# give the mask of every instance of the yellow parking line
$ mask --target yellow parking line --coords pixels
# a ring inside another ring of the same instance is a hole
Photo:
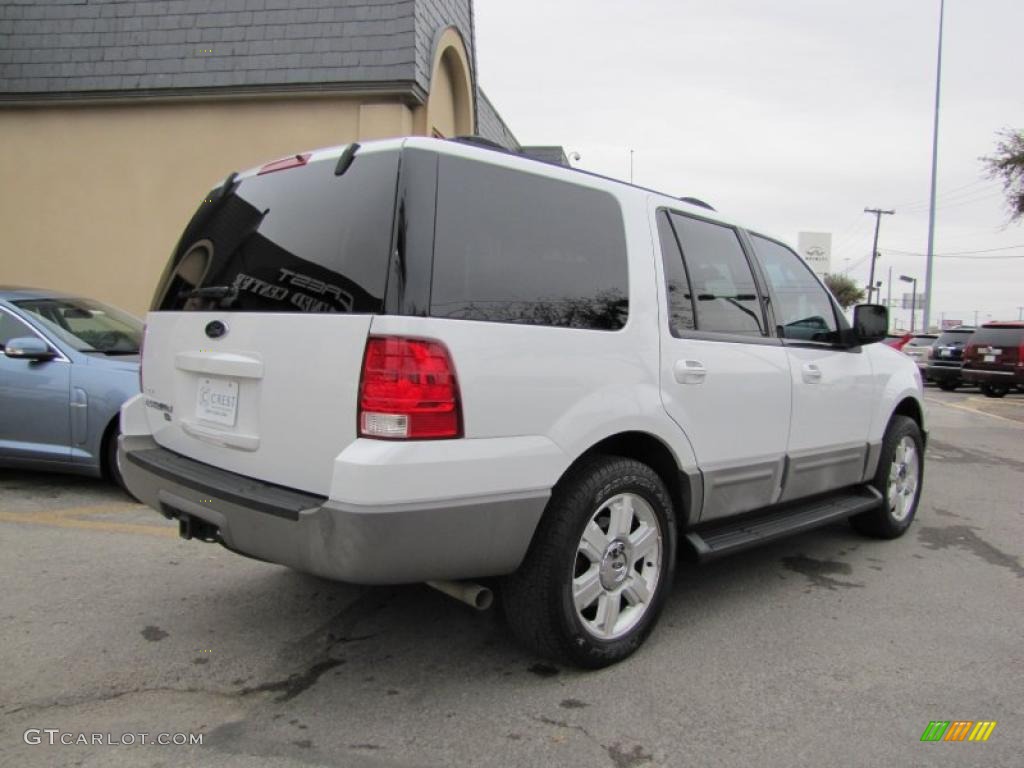
[[[996,419],[1012,424],[1018,427],[1024,427],[1024,425],[1019,421],[966,406],[941,401],[930,398],[925,398],[926,402],[971,413],[984,415]]]
[[[1024,406],[1024,400],[999,398],[997,403],[1001,406]],[[968,402],[990,403],[994,401],[991,398],[975,396],[968,397]]]
[[[137,534],[168,538],[177,538],[179,532],[174,528],[165,526],[78,519],[66,516],[68,511],[53,512],[15,513],[0,511],[0,521],[5,522],[39,525],[71,529],[82,529],[113,533]]]
[[[126,514],[132,512],[137,512],[148,508],[137,503],[124,502],[111,504],[84,506],[52,509],[42,511],[46,514],[62,517],[87,516],[105,514]],[[14,514],[34,514],[26,512]]]

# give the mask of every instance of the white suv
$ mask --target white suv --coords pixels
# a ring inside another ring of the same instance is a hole
[[[670,589],[679,545],[704,560],[845,517],[866,534],[890,539],[905,532],[921,492],[924,433],[920,375],[912,361],[881,343],[888,321],[882,307],[858,307],[852,329],[822,284],[790,248],[694,205],[638,187],[466,143],[415,138],[304,153],[231,177],[204,199],[170,259],[147,319],[140,395],[124,405],[119,459],[127,485],[136,496],[180,523],[181,535],[332,579],[365,584],[427,582],[485,604],[487,588],[464,581],[500,577],[502,604],[515,635],[540,654],[596,668],[635,651],[651,629]]]

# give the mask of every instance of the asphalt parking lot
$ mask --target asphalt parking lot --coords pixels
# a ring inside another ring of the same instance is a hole
[[[683,564],[661,624],[644,648],[626,663],[596,673],[559,668],[523,653],[508,637],[496,612],[478,613],[423,586],[370,589],[334,584],[236,556],[215,546],[180,541],[173,525],[98,481],[0,470],[0,627],[0,764],[74,766],[554,766],[1022,766],[1024,757],[1024,394],[991,401],[972,391],[948,393],[927,389],[931,434],[922,507],[908,535],[895,542],[870,542],[839,524],[706,566]],[[27,729],[57,729],[62,733],[202,733],[203,745],[51,745],[25,743]],[[995,720],[998,724],[986,743],[921,743],[921,734],[932,720]]]

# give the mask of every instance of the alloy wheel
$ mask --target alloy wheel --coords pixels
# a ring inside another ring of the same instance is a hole
[[[601,640],[613,640],[626,634],[638,624],[651,605],[662,572],[663,537],[658,518],[650,504],[637,493],[622,493],[607,499],[596,509],[585,527],[578,545],[573,569],[572,595],[577,617],[588,633]]]

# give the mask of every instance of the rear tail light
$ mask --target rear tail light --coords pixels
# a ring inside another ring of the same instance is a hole
[[[423,439],[456,438],[462,436],[461,402],[454,367],[447,349],[441,342],[399,337],[369,337],[366,348],[361,375],[358,416],[359,436],[382,439]]]

